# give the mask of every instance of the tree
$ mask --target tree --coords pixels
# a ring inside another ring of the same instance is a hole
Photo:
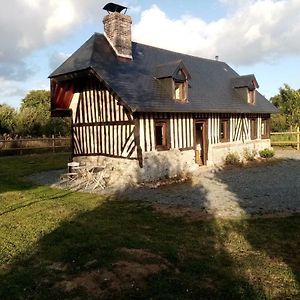
[[[32,90],[22,99],[21,106],[21,110],[25,108],[25,107],[29,107],[39,109],[42,107],[44,111],[49,111],[50,107],[50,91],[44,90]]]
[[[279,94],[275,96],[270,99],[273,104],[279,109],[280,114],[272,116],[272,123],[274,127],[279,126],[280,128],[285,127],[284,129],[291,128],[297,128],[300,124],[300,89],[296,90],[292,89],[289,85],[285,84],[284,83],[284,87],[280,88]]]
[[[17,113],[15,109],[12,107],[6,104],[0,104],[0,134],[9,133],[13,133],[14,129],[15,129],[16,117]]]
[[[51,118],[50,111],[50,92],[46,90],[31,90],[25,97],[22,101],[18,117],[17,126],[17,132],[22,135],[26,135],[39,136],[45,135],[49,136],[53,134],[59,134],[64,136],[69,135],[70,131],[70,120],[67,118]]]

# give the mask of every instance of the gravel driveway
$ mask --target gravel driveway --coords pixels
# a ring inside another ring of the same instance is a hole
[[[147,188],[133,189],[120,194],[120,196],[128,199],[148,201],[155,204],[162,204],[167,205],[171,208],[172,206],[185,207],[222,217],[236,217],[248,215],[300,212],[300,152],[292,151],[278,151],[275,156],[286,159],[269,163],[264,163],[258,166],[245,168],[236,168],[220,170],[212,169],[207,169],[199,171],[190,181],[156,188]]]
[[[249,215],[271,214],[300,212],[300,151],[276,151],[276,157],[284,159],[270,163],[263,163],[257,166],[245,168],[236,168],[219,170],[211,168],[200,168],[198,173],[193,176],[189,181],[167,185],[156,188],[134,188],[120,192],[118,196],[122,199],[139,200],[143,200],[164,208],[164,210],[187,209],[194,212],[224,217],[237,217]],[[28,179],[44,184],[52,185],[56,186],[59,181],[59,176],[64,171],[58,170],[31,175]]]

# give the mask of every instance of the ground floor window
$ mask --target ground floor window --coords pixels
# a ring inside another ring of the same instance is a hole
[[[229,140],[229,121],[227,118],[226,120],[222,119],[220,121],[220,125],[219,134],[220,142],[228,142]]]
[[[251,119],[251,139],[253,140],[257,139],[257,119]]]
[[[269,119],[262,119],[261,128],[261,136],[264,140],[265,139],[269,138]]]
[[[164,120],[155,120],[155,141],[156,145],[155,146],[157,150],[167,150],[170,148],[169,143],[170,138],[169,137],[169,130],[168,121]]]

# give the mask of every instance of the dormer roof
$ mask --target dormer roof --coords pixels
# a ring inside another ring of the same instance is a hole
[[[238,76],[234,78],[232,78],[232,82],[233,88],[242,88],[246,87],[250,90],[254,90],[259,87],[258,83],[253,73],[249,75]]]
[[[155,68],[154,73],[154,77],[158,79],[160,79],[172,77],[173,79],[182,80],[190,79],[192,77],[191,76],[188,70],[184,64],[182,60],[175,60],[177,61],[173,61],[162,64],[157,65]]]

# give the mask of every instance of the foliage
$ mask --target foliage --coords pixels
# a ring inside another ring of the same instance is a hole
[[[17,114],[14,108],[6,104],[0,104],[0,134],[9,133],[13,131],[14,131],[16,119],[16,116]]]
[[[257,151],[254,149],[250,150],[249,148],[244,148],[243,152],[243,156],[246,161],[254,161],[256,156],[257,156]]]
[[[259,151],[259,155],[263,158],[271,158],[275,155],[274,150],[267,148],[264,149]]]
[[[280,88],[279,94],[275,96],[270,99],[273,104],[279,109],[281,115],[274,115],[271,122],[272,130],[276,131],[280,131],[285,130],[290,127],[291,128],[295,128],[300,126],[300,89],[298,90],[293,89],[288,85],[284,83],[284,87]]]
[[[249,300],[298,299],[300,295],[299,280],[300,259],[299,255],[300,239],[300,217],[234,219],[230,220],[213,218],[206,220],[190,220],[157,212],[147,204],[141,202],[119,201],[95,194],[79,193],[40,186],[24,181],[22,177],[33,172],[64,167],[68,158],[63,155],[34,155],[32,156],[0,158],[1,167],[0,174],[0,234],[1,238],[0,257],[0,299],[184,299],[245,299]],[[131,280],[133,276],[142,275],[143,282]],[[150,270],[158,271],[152,276],[143,276]],[[82,283],[88,288],[76,287],[78,282]]]
[[[279,113],[281,114],[273,114],[271,117],[271,124],[270,122],[271,131],[276,132],[284,132],[289,130],[289,126],[288,124],[286,115]]]
[[[240,157],[238,153],[236,152],[231,152],[227,154],[225,158],[225,164],[228,165],[240,165]]]
[[[22,101],[19,113],[9,110],[7,105],[0,106],[0,132],[13,133],[21,135],[39,136],[46,135],[46,136],[57,135],[68,136],[70,133],[70,118],[51,118],[50,111],[50,92],[45,90],[31,90]],[[1,113],[4,109],[1,107],[5,108],[5,115],[3,118]]]
[[[43,130],[42,130],[44,123],[46,119],[41,112],[33,107],[23,107],[25,108],[21,109],[18,115],[17,120],[17,124],[16,133],[22,135],[27,135],[38,136],[42,135]]]

